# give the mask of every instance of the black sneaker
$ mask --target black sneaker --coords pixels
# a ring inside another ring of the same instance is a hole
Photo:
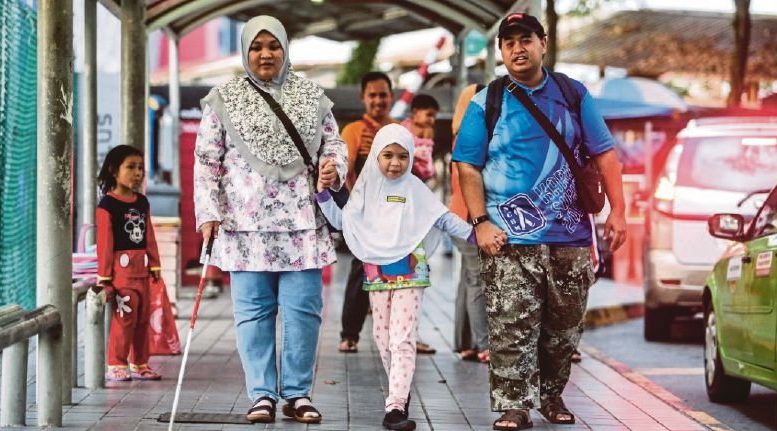
[[[407,419],[406,413],[398,409],[393,409],[385,415],[382,423],[384,427],[391,430],[410,431],[416,429],[416,424],[413,420]]]

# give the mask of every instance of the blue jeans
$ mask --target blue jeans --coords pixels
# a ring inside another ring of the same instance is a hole
[[[312,385],[322,309],[322,281],[320,268],[301,271],[279,272],[231,272],[231,288],[238,349],[245,375],[248,395],[253,402],[264,395],[275,400],[309,396]],[[280,306],[281,322],[280,381],[276,364],[276,316]]]

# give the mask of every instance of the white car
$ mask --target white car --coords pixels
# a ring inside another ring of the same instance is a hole
[[[752,217],[770,189],[777,181],[777,118],[754,117],[750,118],[711,118],[691,121],[677,136],[677,141],[666,160],[650,200],[646,217],[646,230],[644,260],[645,312],[644,335],[647,340],[656,341],[669,339],[673,318],[680,315],[691,315],[702,311],[702,295],[705,279],[727,245],[727,241],[711,237],[707,230],[707,220],[713,213],[737,213]]]

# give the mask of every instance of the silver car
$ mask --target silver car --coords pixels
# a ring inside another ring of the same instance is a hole
[[[752,217],[768,191],[777,181],[777,118],[712,118],[692,121],[678,135],[676,144],[668,156],[649,202],[646,220],[644,263],[645,306],[644,335],[648,341],[668,340],[674,316],[691,315],[702,311],[702,291],[706,277],[728,242],[714,238],[707,233],[707,220],[713,213],[738,213]]]

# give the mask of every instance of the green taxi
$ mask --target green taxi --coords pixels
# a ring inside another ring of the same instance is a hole
[[[744,400],[749,396],[751,381],[777,390],[777,282],[777,195],[777,187],[769,191],[760,191],[769,194],[753,219],[747,222],[741,214],[715,214],[708,221],[708,231],[715,237],[731,241],[707,278],[703,294],[705,337],[704,359],[706,388],[709,399],[714,402],[735,402]],[[756,192],[748,198],[756,197]]]

